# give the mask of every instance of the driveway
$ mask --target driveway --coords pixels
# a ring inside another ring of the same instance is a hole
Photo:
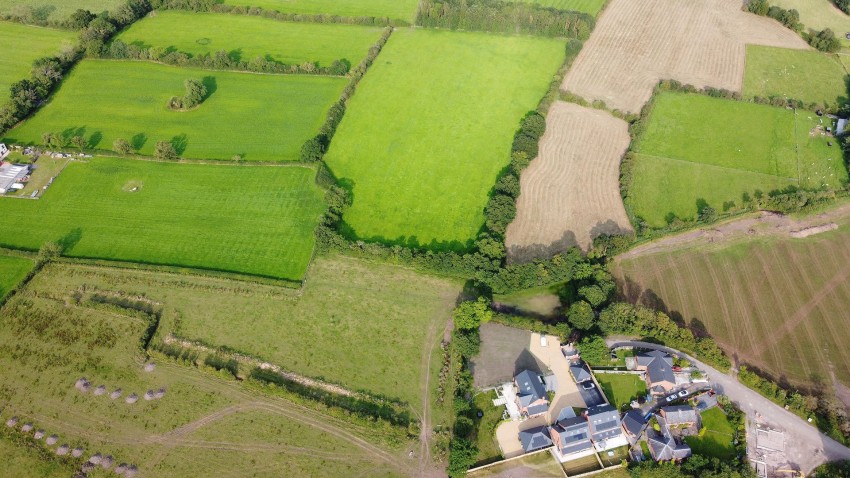
[[[745,412],[749,420],[753,422],[784,430],[786,435],[786,443],[794,445],[786,447],[785,453],[789,462],[808,475],[815,468],[824,462],[838,460],[850,460],[850,450],[838,442],[819,432],[816,428],[797,416],[774,403],[739,382],[735,376],[723,373],[693,358],[674,349],[654,344],[636,341],[611,340],[605,340],[611,348],[632,347],[663,351],[689,360],[706,373],[710,386],[719,392],[726,395]]]

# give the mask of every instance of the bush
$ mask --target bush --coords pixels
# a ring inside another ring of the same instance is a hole
[[[160,160],[175,160],[178,156],[176,150],[174,146],[171,142],[167,141],[158,141],[155,146],[154,156]]]

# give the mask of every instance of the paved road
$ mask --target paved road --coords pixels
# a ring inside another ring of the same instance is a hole
[[[632,347],[663,351],[689,360],[706,373],[708,379],[714,389],[726,395],[747,414],[748,420],[786,431],[785,432],[786,453],[788,461],[807,474],[819,465],[827,461],[840,460],[850,460],[850,449],[821,433],[816,428],[797,416],[772,402],[739,382],[735,376],[723,373],[710,366],[674,349],[645,342],[615,340],[606,340],[611,348]]]

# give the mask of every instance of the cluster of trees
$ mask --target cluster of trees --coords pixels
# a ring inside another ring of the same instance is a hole
[[[813,30],[803,34],[803,37],[810,45],[818,50],[830,53],[835,53],[839,51],[841,47],[840,42],[831,29],[827,28],[818,32]]]
[[[0,108],[0,133],[10,128],[34,112],[47,98],[62,80],[63,76],[79,58],[79,50],[72,48],[55,57],[47,57],[36,60],[33,64],[30,78],[21,80],[10,85],[9,101]]]
[[[101,56],[116,59],[128,59],[154,61],[176,66],[193,67],[209,69],[234,70],[268,73],[326,75],[343,76],[347,74],[350,68],[350,61],[343,59],[335,60],[328,66],[322,66],[317,62],[305,62],[301,64],[288,64],[274,60],[270,57],[257,57],[249,61],[243,61],[237,55],[233,55],[224,50],[195,56],[179,51],[169,51],[163,48],[151,47],[146,48],[135,44],[127,44],[120,40],[113,40],[107,48],[103,49]]]
[[[832,0],[832,1],[836,6],[837,7],[845,13],[850,15],[850,0]]]
[[[804,26],[800,21],[800,17],[799,12],[795,9],[787,10],[777,6],[771,6],[768,0],[749,0],[746,6],[747,11],[755,14],[772,18],[778,21],[788,28],[798,33],[812,46],[821,51],[833,53],[840,49],[840,43],[831,29],[827,28],[818,32],[813,30],[804,33]],[[834,0],[837,6],[840,3],[846,6],[850,1],[846,0]]]
[[[104,51],[106,45],[115,33],[147,15],[155,6],[156,1],[152,2],[148,0],[126,0],[126,2],[117,7],[113,12],[104,12],[99,15],[95,15],[86,10],[77,10],[69,20],[69,27],[80,29],[80,47],[90,56],[100,56]]]
[[[409,22],[403,20],[386,17],[365,16],[355,17],[349,17],[336,15],[318,14],[300,14],[284,13],[272,10],[265,10],[259,7],[250,7],[236,6],[221,4],[215,4],[209,9],[215,12],[258,16],[292,22],[328,23],[345,24],[351,24],[371,26],[390,26],[397,27],[410,26]],[[209,0],[194,0],[203,2]],[[181,1],[185,2],[187,0],[176,0]],[[175,0],[171,0],[173,4]]]
[[[173,110],[187,110],[195,107],[201,104],[206,99],[208,91],[205,85],[200,80],[192,79],[188,79],[184,81],[185,93],[183,97],[179,97],[175,96],[170,99],[168,103],[168,107]]]
[[[458,30],[475,30],[513,34],[517,33],[574,38],[584,40],[588,38],[595,24],[594,18],[588,14],[545,7],[534,3],[510,2],[499,0],[421,0],[417,21],[420,26]]]

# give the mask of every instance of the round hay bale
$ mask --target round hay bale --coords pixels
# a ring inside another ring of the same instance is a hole
[[[120,463],[114,470],[115,473],[121,475],[125,473],[126,472],[127,464],[125,463]]]
[[[105,394],[106,390],[106,386],[102,385],[96,388],[93,393],[95,396],[99,396]]]
[[[103,459],[102,455],[99,453],[97,453],[90,457],[88,461],[91,463],[96,465],[101,463]]]
[[[134,465],[129,465],[125,473],[126,478],[127,477],[135,477],[138,472],[138,468]]]
[[[156,366],[157,365],[153,362],[150,362],[145,364],[144,369],[145,372],[152,372],[155,370]]]
[[[36,440],[40,440],[44,437],[46,433],[45,432],[43,429],[39,429],[34,433],[34,437]]]
[[[82,393],[86,393],[90,390],[91,386],[90,383],[86,382],[84,383],[83,383],[80,389],[80,390]]]
[[[33,430],[33,424],[31,423],[26,423],[22,426],[21,431],[27,433]]]
[[[8,420],[7,419],[6,426],[10,428],[16,426],[16,425],[18,422],[18,418],[17,416],[13,416],[13,417]]]
[[[75,388],[80,389],[84,386],[83,385],[88,383],[87,379],[84,377],[82,377],[76,381],[75,384]]]
[[[125,398],[125,402],[129,404],[133,404],[137,402],[138,398],[138,396],[134,393]]]
[[[47,445],[53,445],[57,443],[58,441],[58,437],[56,434],[52,434],[54,435],[49,436],[46,441]]]
[[[56,450],[56,454],[60,456],[63,456],[68,454],[70,448],[67,444],[63,444]]]
[[[117,399],[118,398],[123,394],[122,389],[118,388],[120,389],[117,389],[110,394],[110,398],[113,400]]]
[[[103,457],[100,464],[102,468],[107,469],[108,469],[112,466],[113,462],[113,457],[110,455],[106,455],[108,456]]]
[[[154,393],[152,390],[148,390],[143,396],[144,400],[149,401],[153,399],[154,397]]]
[[[159,390],[155,392],[154,396],[156,399],[160,399],[163,398],[166,392],[167,391],[163,388],[160,388]]]
[[[79,447],[77,447],[73,449],[71,453],[73,457],[78,458],[82,456],[84,452],[83,448]]]
[[[81,471],[84,473],[89,473],[95,469],[95,465],[89,462],[85,462],[81,467]]]

